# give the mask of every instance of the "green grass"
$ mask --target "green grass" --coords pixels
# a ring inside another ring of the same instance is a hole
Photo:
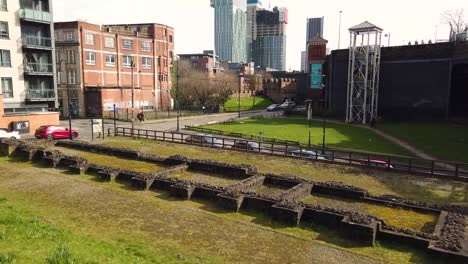
[[[241,97],[240,99],[241,107],[241,111],[262,110],[264,110],[270,105],[274,103],[267,97],[256,96],[255,99],[255,105],[254,102],[254,97]],[[231,98],[226,102],[224,106],[226,112],[234,112],[238,111],[238,98]]]
[[[418,176],[380,171],[372,171],[339,165],[333,165],[301,160],[249,153],[235,152],[228,150],[222,150],[162,142],[151,140],[132,140],[122,137],[108,137],[105,141],[106,145],[135,149],[145,153],[168,157],[177,154],[197,159],[210,159],[235,164],[250,164],[256,166],[261,173],[287,174],[294,175],[302,178],[317,181],[335,181],[367,189],[372,195],[396,195],[407,199],[436,204],[445,204],[454,203],[468,205],[468,184],[460,182],[427,178]]]
[[[264,136],[267,137],[294,141],[298,141],[303,144],[308,144],[308,121],[304,118],[276,118],[272,119],[262,118],[252,118],[228,123],[208,125],[203,127],[214,129],[251,135],[259,135],[260,131],[264,131]],[[326,123],[326,146],[364,151],[402,155],[411,155],[408,151],[392,143],[377,135],[368,129],[344,124],[338,124]],[[318,121],[313,121],[311,131],[311,145],[322,145],[323,137],[323,123]]]
[[[0,158],[0,168],[4,173],[0,174],[0,259],[5,262],[22,263],[264,263],[304,263],[312,261],[319,263],[374,263],[383,261],[387,263],[420,263],[433,260],[422,251],[403,246],[388,244],[379,244],[375,247],[364,247],[341,237],[330,229],[315,225],[303,225],[299,228],[283,226],[260,213],[243,211],[239,214],[221,210],[214,204],[207,201],[179,201],[162,192],[138,191],[117,183],[103,184],[86,175],[68,176],[60,170],[44,168]]]
[[[380,124],[377,128],[400,139],[403,140],[424,152],[437,158],[438,159],[456,161],[468,163],[468,125],[459,125],[448,123],[386,123]]]

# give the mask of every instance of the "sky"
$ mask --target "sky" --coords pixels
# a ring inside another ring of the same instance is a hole
[[[463,8],[468,17],[468,0],[445,0],[441,1],[427,0],[330,0],[324,1],[302,0],[263,0],[263,7],[287,7],[289,11],[289,22],[287,30],[287,69],[300,70],[300,63],[301,51],[305,50],[306,40],[306,22],[308,17],[324,17],[324,38],[329,41],[328,46],[331,50],[338,48],[339,26],[339,11],[342,11],[341,24],[341,39],[340,48],[347,48],[349,44],[349,28],[367,20],[384,30],[384,34],[390,34],[390,46],[401,45],[417,40],[427,42],[430,38],[433,42],[437,34],[437,39],[448,39],[449,27],[440,19],[440,14],[449,9]],[[210,7],[210,0],[77,0],[53,0],[54,18],[55,22],[79,20],[99,24],[134,23],[156,23],[167,24],[175,28],[175,54],[194,53],[200,53],[204,50],[212,50],[214,46],[214,9]],[[383,37],[382,43],[386,46],[388,42],[388,38]]]

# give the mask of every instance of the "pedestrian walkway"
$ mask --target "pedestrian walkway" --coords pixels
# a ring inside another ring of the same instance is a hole
[[[436,160],[436,158],[418,149],[406,142],[393,136],[382,131],[377,128],[377,129],[370,128],[369,126],[357,124],[348,124],[344,122],[335,120],[328,120],[326,121],[330,123],[341,124],[345,124],[363,128],[367,129],[382,137],[391,142],[403,148],[411,153],[415,156],[422,159],[431,160]]]

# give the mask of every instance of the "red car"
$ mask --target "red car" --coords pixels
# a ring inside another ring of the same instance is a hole
[[[71,134],[72,139],[75,139],[79,137],[79,135],[78,131],[72,129],[70,134],[69,129],[61,126],[47,125],[46,126],[42,126],[35,131],[35,137],[39,139],[46,139],[50,140],[57,139],[69,139]]]

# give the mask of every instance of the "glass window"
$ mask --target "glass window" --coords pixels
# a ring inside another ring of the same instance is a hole
[[[68,84],[74,85],[75,83],[76,85],[76,71],[68,71],[67,74],[68,79],[67,77]]]
[[[8,50],[0,50],[0,67],[11,67],[10,51]]]
[[[90,45],[95,45],[95,43],[94,34],[88,33],[86,33],[85,36],[85,44]]]
[[[73,39],[73,32],[71,31],[67,31],[66,33],[65,31],[66,41],[73,41],[74,37]],[[93,36],[93,40],[92,40],[94,44],[94,36],[92,35]]]
[[[169,35],[169,42],[172,43],[173,41],[173,36],[171,35]]]
[[[86,52],[86,65],[95,65],[96,55],[94,52]]]
[[[116,62],[115,64],[115,55],[111,54],[106,54],[106,66],[115,66]]]
[[[68,63],[74,64],[75,62],[75,54],[73,50],[66,50],[67,62]]]
[[[1,80],[1,86],[4,99],[5,98],[13,98],[13,91],[12,82],[12,78],[8,78],[2,77]]]
[[[151,50],[151,42],[145,41],[143,41],[142,44],[142,51],[145,51],[150,52]]]
[[[122,63],[123,67],[128,68],[130,68],[132,65],[132,57],[130,56],[125,56],[124,54]]]
[[[7,0],[0,0],[0,11],[7,11]]]
[[[132,50],[133,48],[133,40],[129,39],[123,39],[122,42],[122,47],[123,49]]]
[[[150,57],[143,57],[142,60],[142,68],[147,69],[151,69],[152,67],[152,58]]]
[[[108,48],[115,48],[115,39],[114,37],[106,36],[105,39],[105,47]]]
[[[7,22],[0,21],[0,39],[9,39],[9,35],[8,24]]]

